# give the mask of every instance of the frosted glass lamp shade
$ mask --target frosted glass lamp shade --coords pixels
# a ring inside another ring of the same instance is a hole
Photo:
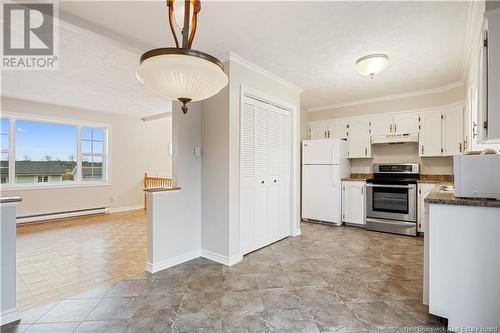
[[[356,61],[356,69],[359,74],[372,77],[386,70],[389,64],[389,60],[387,55],[383,54],[371,54],[373,55],[368,55],[361,58]]]
[[[172,100],[187,99],[194,101],[198,101],[209,98],[216,94],[226,86],[228,82],[228,78],[223,69],[223,65],[215,58],[202,52],[190,49],[170,48],[153,49],[145,53],[141,58],[141,64],[136,74],[139,81],[156,94]]]

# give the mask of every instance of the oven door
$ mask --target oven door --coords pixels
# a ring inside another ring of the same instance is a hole
[[[379,184],[367,183],[367,217],[397,220],[412,222],[416,222],[416,210],[417,206],[416,193],[416,184],[407,184],[403,185],[397,184]]]

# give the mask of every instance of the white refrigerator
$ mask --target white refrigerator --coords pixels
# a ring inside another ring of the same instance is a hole
[[[339,139],[327,139],[323,140],[304,140],[302,144],[302,219],[307,220],[314,220],[331,223],[337,225],[342,225],[341,210],[341,200],[342,196],[341,183],[341,179],[350,176],[351,169],[350,162],[347,158],[347,141]]]

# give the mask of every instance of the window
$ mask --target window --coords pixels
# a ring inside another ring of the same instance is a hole
[[[15,183],[48,182],[65,182],[77,180],[77,134],[78,128],[72,125],[60,124],[23,120],[16,120],[15,124],[16,126],[15,151],[16,158],[15,163]]]
[[[1,117],[1,159],[0,170],[1,184],[49,184],[53,185],[62,184],[101,182],[107,180],[106,164],[107,160],[107,146],[108,128],[104,126],[100,127],[81,126],[77,124],[71,124],[56,122],[50,122],[12,117]]]
[[[9,120],[4,118],[0,118],[1,125],[0,136],[0,142],[1,148],[0,155],[1,153],[0,160],[0,179],[1,183],[9,183],[9,124]]]
[[[104,128],[93,128],[83,127],[81,133],[81,145],[82,167],[82,181],[97,180],[102,180],[103,178],[104,145]]]

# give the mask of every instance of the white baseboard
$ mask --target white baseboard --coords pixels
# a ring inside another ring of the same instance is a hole
[[[202,249],[201,252],[201,256],[205,258],[216,262],[227,266],[231,266],[237,263],[243,259],[243,256],[240,254],[234,255],[230,257],[221,255],[217,253],[210,251]]]
[[[152,263],[149,261],[146,262],[145,270],[153,274],[160,271],[174,266],[188,261],[196,258],[200,257],[200,250],[196,250],[191,252],[190,252],[171,258],[156,263]]]
[[[110,213],[114,213],[131,211],[136,210],[144,209],[144,205],[142,204],[138,204],[140,205],[134,205],[121,207],[109,208],[108,211]]]
[[[11,308],[13,309],[6,310],[1,312],[0,317],[0,326],[17,321],[21,319],[20,313],[18,312],[16,308]]]

